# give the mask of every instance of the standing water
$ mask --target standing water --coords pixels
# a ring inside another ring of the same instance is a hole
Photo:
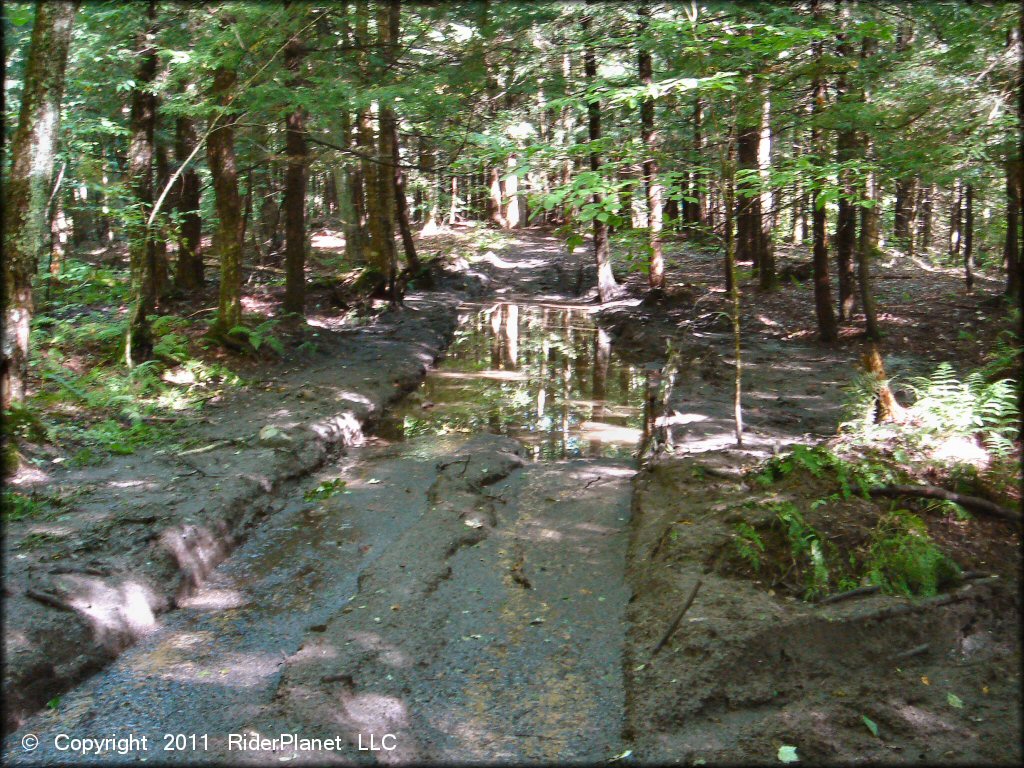
[[[455,338],[441,367],[430,374],[420,388],[386,416],[376,431],[384,439],[406,439],[430,434],[481,433],[508,435],[522,442],[535,460],[586,457],[632,457],[642,437],[645,382],[641,370],[622,361],[612,347],[607,333],[596,327],[586,309],[562,305],[502,303],[472,309],[462,318]]]
[[[622,663],[625,606],[629,596],[624,577],[633,457],[643,432],[644,372],[624,363],[582,307],[504,302],[467,309],[444,363],[379,423],[379,437],[303,482],[277,512],[150,636],[25,726],[42,736],[32,755],[12,744],[3,757],[18,764],[64,764],[69,756],[54,745],[54,733],[144,735],[160,746],[166,734],[197,734],[182,750],[149,752],[154,761],[273,763],[295,759],[398,762],[607,760],[623,752],[624,694]],[[316,752],[291,744],[240,752],[231,745],[254,735],[336,740]],[[395,751],[368,755],[365,748],[387,736]],[[140,754],[107,754],[104,762],[135,762]],[[345,489],[325,499],[310,491],[325,487]]]

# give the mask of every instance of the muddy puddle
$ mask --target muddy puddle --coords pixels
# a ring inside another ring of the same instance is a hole
[[[525,444],[534,461],[584,457],[628,458],[634,455],[643,433],[644,371],[619,359],[608,335],[594,324],[588,310],[567,306],[503,302],[489,305],[468,307],[442,365],[429,375],[421,387],[390,412],[379,425],[376,434],[387,440],[404,440],[420,436],[488,433],[510,436]]]

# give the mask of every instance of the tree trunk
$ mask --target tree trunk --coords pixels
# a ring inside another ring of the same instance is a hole
[[[207,139],[207,163],[213,179],[218,226],[216,237],[220,262],[220,279],[218,312],[215,326],[223,335],[241,323],[241,291],[242,211],[238,185],[238,176],[234,146],[234,132],[235,118],[227,111],[214,113],[215,124]],[[228,107],[235,88],[237,75],[234,69],[219,65],[214,72],[211,93],[213,102],[223,108]]]
[[[393,304],[399,300],[396,287],[397,267],[397,253],[395,243],[396,198],[393,159],[397,152],[397,147],[393,145],[393,138],[396,134],[394,113],[389,104],[378,102],[378,160],[377,179],[380,201],[380,223],[378,244],[389,300]],[[382,79],[385,70],[392,68],[394,63],[394,50],[392,9],[398,10],[393,0],[377,5],[377,21],[378,43],[385,60],[383,70],[377,74]]]
[[[854,253],[856,249],[856,188],[852,169],[845,167],[855,160],[860,145],[855,129],[850,127],[839,131],[837,137],[837,159],[841,165],[840,176],[841,195],[838,202],[836,237],[836,248],[838,291],[838,321],[843,322],[849,320],[853,314],[855,285],[854,274]],[[846,28],[850,10],[844,5],[843,12],[843,27],[838,48],[839,56],[845,60],[850,59],[851,51]],[[845,72],[840,76],[837,88],[838,100],[845,100],[849,92],[848,79]]]
[[[46,242],[46,211],[59,132],[60,108],[72,27],[78,2],[47,2],[36,5],[34,26],[24,74],[24,86],[18,124],[11,142],[11,166],[5,184],[4,219],[2,357],[0,361],[0,402],[5,409],[24,400],[28,365],[30,323],[33,310],[32,281],[40,253]]]
[[[641,128],[641,139],[644,145],[645,157],[643,164],[643,173],[647,199],[648,217],[648,244],[650,249],[649,266],[649,285],[651,289],[662,290],[665,284],[664,265],[661,238],[663,223],[662,198],[662,186],[658,177],[658,168],[656,154],[658,147],[658,138],[655,132],[655,104],[652,96],[644,99],[640,106]],[[641,84],[650,87],[653,82],[653,71],[652,56],[642,39],[649,26],[650,6],[645,2],[639,7],[640,21],[639,34],[641,38],[641,47],[638,59],[639,76]]]
[[[914,202],[916,194],[917,182],[916,178],[909,176],[897,180],[895,187],[894,218],[893,235],[896,245],[908,253],[912,247],[910,240],[912,234],[914,215]]]
[[[617,287],[611,266],[608,229],[606,223],[595,216],[593,220],[593,239],[595,259],[597,268],[598,291],[601,303],[609,301],[614,297]],[[584,70],[586,82],[591,86],[595,83],[597,75],[597,66],[592,37],[592,19],[591,12],[592,0],[587,0],[587,10],[582,20],[582,28],[584,39]],[[592,144],[601,139],[601,109],[599,100],[594,99],[588,102],[588,131],[589,139]],[[600,153],[593,149],[589,157],[591,171],[596,174],[600,173],[602,163]],[[593,196],[593,201],[599,212],[604,210],[604,194],[598,190]]]
[[[417,254],[410,225],[405,176],[401,165],[397,115],[389,105],[384,110],[389,136],[390,154],[389,159],[392,165],[393,194],[395,201],[395,211],[408,267],[417,274],[420,270],[420,264]],[[388,4],[388,37],[385,52],[385,59],[389,68],[393,68],[397,58],[397,48],[401,33],[400,24],[400,0],[391,0]]]
[[[306,112],[301,106],[296,106],[286,117],[285,141],[286,169],[284,198],[285,234],[285,291],[282,308],[283,312],[305,316],[306,214],[306,190],[308,178],[308,161],[305,131]],[[293,92],[303,86],[302,68],[305,55],[305,45],[296,33],[288,40],[284,50],[284,63],[289,72],[289,87]],[[288,3],[286,9],[304,8]]]
[[[826,206],[818,204],[818,191],[816,187],[812,194],[812,224],[814,293],[819,337],[822,341],[831,342],[839,339],[835,315],[831,301],[831,291],[829,274],[826,232]],[[827,90],[825,80],[818,74],[813,83],[813,112],[819,115],[825,108]],[[820,129],[816,127],[812,129],[812,143],[819,158],[825,155]],[[823,55],[823,46],[821,42],[814,42],[813,47],[815,59],[820,63]],[[821,12],[820,0],[813,0],[812,7],[815,17],[820,19]]]
[[[868,171],[863,196],[868,205],[860,208],[860,238],[858,246],[857,263],[861,303],[865,316],[865,336],[870,340],[879,340],[881,335],[878,324],[871,279],[870,265],[878,250],[879,228],[879,216],[878,205],[880,197],[877,178],[873,171]],[[872,38],[865,38],[862,43],[862,59],[866,59],[874,55],[877,49],[877,41]],[[863,154],[866,161],[873,160],[874,146],[869,134],[865,133],[862,138]],[[871,102],[871,92],[865,88],[861,99],[866,103]]]
[[[775,287],[777,280],[775,258],[772,239],[777,206],[773,201],[773,193],[769,188],[771,172],[771,140],[770,101],[766,94],[761,105],[761,119],[757,161],[761,184],[760,203],[760,216],[758,220],[759,276],[759,287],[763,290],[770,290]]]
[[[691,171],[688,175],[688,197],[694,198],[684,202],[683,216],[687,224],[698,226],[703,225],[706,220],[705,216],[707,205],[706,197],[700,190],[701,179],[698,171]],[[701,98],[697,96],[694,100],[692,127],[693,126],[692,154],[694,164],[698,163],[703,150],[703,138],[702,134],[703,112],[704,107]]]
[[[968,290],[972,290],[974,283],[974,277],[973,273],[974,265],[973,245],[974,235],[974,207],[973,203],[974,193],[973,184],[968,183],[965,187],[965,197],[963,251],[963,258],[965,274],[965,280]]]
[[[917,240],[917,249],[925,253],[931,247],[934,200],[934,186],[930,184],[922,186],[919,222],[919,232]]]
[[[153,169],[156,114],[156,97],[151,88],[158,64],[155,36],[156,2],[149,0],[146,27],[138,34],[138,63],[130,106],[127,182],[137,208],[127,228],[131,274],[131,295],[125,351],[125,360],[128,368],[151,358],[153,344],[149,316],[153,311],[156,299],[156,257],[155,230],[145,223],[154,202],[154,184]]]
[[[951,195],[952,203],[949,245],[949,254],[952,256],[959,256],[962,249],[962,235],[964,190],[962,181],[958,180],[954,183],[954,188]]]
[[[190,292],[200,287],[204,281],[204,275],[201,248],[201,235],[202,223],[200,214],[201,190],[200,180],[193,164],[180,174],[177,209],[181,219],[178,238],[178,251],[175,284],[181,291]],[[193,119],[186,117],[178,117],[176,121],[176,160],[183,164],[196,148],[197,138]]]
[[[167,250],[168,241],[167,218],[154,221],[155,230],[151,233],[154,238],[154,288],[157,304],[169,297],[171,290],[170,273]],[[156,183],[155,192],[166,189],[170,179],[170,167],[168,155],[168,148],[165,143],[159,141],[155,142],[155,163]],[[156,108],[159,109],[159,101]]]
[[[1003,251],[1003,259],[1006,270],[1006,295],[1016,295],[1021,286],[1020,281],[1021,275],[1017,262],[1019,249],[1020,183],[1018,175],[1019,161],[1012,158],[1005,163],[1006,178],[1005,183],[1007,202],[1007,208],[1006,217],[1007,225]]]
[[[759,269],[760,251],[760,223],[761,213],[760,196],[755,187],[755,178],[752,172],[758,169],[758,149],[760,138],[760,130],[752,115],[748,114],[745,119],[747,124],[740,128],[737,140],[737,152],[738,170],[744,172],[742,179],[737,182],[739,197],[736,215],[736,241],[735,256],[737,262],[751,262],[755,271]],[[748,78],[748,87],[753,90],[752,78]]]

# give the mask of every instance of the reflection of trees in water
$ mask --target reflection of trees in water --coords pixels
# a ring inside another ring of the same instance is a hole
[[[636,447],[620,440],[612,441],[598,439],[592,430],[584,435],[579,428],[586,422],[639,429],[642,425],[643,381],[641,373],[618,360],[607,334],[595,328],[586,312],[562,307],[542,307],[501,302],[476,314],[461,327],[441,368],[443,375],[429,376],[421,392],[421,406],[412,403],[405,414],[400,431],[409,436],[450,432],[489,432],[512,435],[529,444],[535,457],[559,458],[574,455],[628,455]]]

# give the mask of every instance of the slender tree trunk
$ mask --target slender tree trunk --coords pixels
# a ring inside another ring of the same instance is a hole
[[[216,124],[208,136],[206,150],[208,166],[212,175],[218,219],[217,243],[220,262],[220,280],[218,309],[216,328],[223,335],[240,324],[242,312],[241,299],[242,209],[238,186],[238,174],[234,146],[234,127],[236,119],[227,111],[215,113]],[[234,69],[219,65],[214,71],[211,93],[213,102],[223,108],[228,107],[236,85],[237,75]]]
[[[153,159],[157,101],[151,87],[156,75],[158,61],[155,34],[156,2],[149,0],[146,28],[139,33],[135,87],[132,92],[129,122],[129,139],[127,181],[137,207],[128,229],[131,276],[131,295],[125,351],[125,360],[128,368],[151,358],[153,345],[149,316],[153,312],[156,300],[156,257],[155,230],[146,224],[154,199]]]
[[[819,337],[822,341],[831,342],[838,339],[838,329],[832,303],[828,259],[826,227],[826,206],[818,204],[818,191],[816,187],[812,194],[812,225],[814,292]],[[815,114],[820,114],[825,108],[827,90],[824,78],[820,75],[816,75],[813,85],[813,109]],[[812,131],[812,143],[819,158],[825,155],[820,130],[816,126]],[[823,44],[817,41],[813,46],[815,59],[820,62],[823,55]],[[812,7],[815,17],[820,19],[820,0],[812,0]]]
[[[283,312],[305,316],[306,215],[306,190],[308,178],[308,161],[305,131],[306,114],[304,108],[297,106],[286,117],[285,141],[286,167],[284,199],[285,233],[285,292],[282,307]],[[289,72],[289,86],[293,91],[303,87],[302,67],[306,51],[303,42],[296,33],[288,41],[284,50],[284,63]],[[304,6],[286,3],[287,10],[299,9],[298,16],[302,17]]]
[[[706,224],[707,201],[706,196],[701,190],[701,175],[696,171],[691,171],[688,175],[689,192],[688,196],[694,199],[685,202],[683,214],[687,224],[698,226]],[[692,126],[692,156],[694,164],[699,163],[703,150],[703,128],[704,104],[699,96],[694,99]]]
[[[838,293],[838,320],[843,323],[851,318],[854,307],[855,279],[854,274],[854,253],[856,249],[856,188],[852,169],[846,166],[855,160],[860,144],[855,130],[851,127],[839,131],[837,137],[837,158],[842,166],[840,172],[841,195],[838,202],[836,237],[837,281]],[[852,54],[846,27],[848,23],[849,9],[843,5],[843,25],[838,52],[841,59],[848,60]],[[839,79],[837,90],[839,101],[845,101],[850,91],[845,70]]]
[[[413,273],[418,273],[421,269],[412,234],[409,217],[405,175],[401,165],[397,115],[389,105],[383,112],[389,134],[390,155],[389,159],[392,167],[393,194],[395,201],[395,211],[408,267]],[[400,21],[400,0],[388,0],[388,36],[385,51],[386,64],[392,69],[397,60],[397,47],[401,36]]]
[[[1020,162],[1010,158],[1005,165],[1006,178],[1005,183],[1007,201],[1006,224],[1006,232],[1003,251],[1003,259],[1006,271],[1006,294],[1015,295],[1020,289],[1020,273],[1017,263],[1019,247],[1019,226],[1020,204],[1019,197],[1021,193],[1017,172]]]
[[[931,247],[933,211],[934,203],[934,186],[930,184],[922,186],[919,222],[919,233],[917,239],[917,247],[919,251],[926,252]]]
[[[866,205],[860,208],[860,236],[857,255],[857,280],[859,285],[861,302],[865,317],[865,336],[872,341],[880,340],[881,335],[878,323],[871,276],[871,262],[878,251],[880,215],[879,211],[880,193],[876,173],[872,170],[868,170],[863,195]],[[865,132],[861,139],[863,155],[866,162],[871,163],[874,159],[874,145],[869,133]],[[877,40],[865,37],[862,43],[861,59],[865,60],[875,55],[877,48]],[[869,88],[863,88],[862,101],[869,104],[873,98]]]
[[[655,132],[655,103],[653,97],[647,97],[641,104],[641,139],[644,145],[645,157],[643,164],[643,173],[647,199],[648,217],[648,242],[650,250],[649,265],[649,285],[651,289],[660,290],[664,289],[665,280],[661,233],[663,226],[662,195],[663,189],[658,176],[658,166],[656,156],[658,148],[658,138]],[[639,78],[642,85],[650,87],[653,82],[652,54],[641,39],[641,47],[638,58]],[[639,6],[640,21],[639,34],[641,38],[646,35],[649,24],[650,6],[645,2]]]
[[[736,185],[740,187],[736,218],[736,227],[737,231],[735,255],[738,262],[751,262],[755,270],[759,270],[760,246],[760,222],[761,214],[760,195],[754,187],[754,176],[752,172],[758,169],[758,149],[760,138],[760,129],[752,114],[745,114],[745,124],[740,128],[737,140],[737,151],[738,169],[744,172],[743,178]],[[752,78],[747,79],[749,89],[754,89]]]
[[[760,216],[758,220],[759,276],[759,289],[769,290],[775,287],[777,281],[774,249],[772,240],[776,207],[772,190],[769,188],[771,173],[771,107],[767,92],[761,104],[761,118],[757,160],[761,185],[760,202]]]
[[[201,233],[202,223],[199,210],[201,199],[201,186],[199,177],[193,164],[180,174],[177,208],[181,221],[178,237],[178,252],[175,279],[176,287],[184,292],[190,292],[200,287],[204,281],[204,274],[201,247]],[[176,119],[176,143],[175,148],[176,160],[183,164],[195,149],[197,139],[194,122],[191,118],[182,116]]]
[[[974,229],[974,185],[968,182],[965,186],[964,236],[963,243],[963,258],[965,273],[965,280],[968,290],[972,290],[974,283],[974,256],[973,251]]]
[[[593,244],[598,276],[598,290],[601,303],[612,299],[616,292],[617,287],[611,266],[608,229],[606,223],[595,216],[593,223]],[[584,39],[584,70],[586,82],[591,86],[595,83],[597,75],[597,65],[592,36],[592,19],[591,12],[592,0],[587,0],[587,11],[582,20],[582,27]],[[598,100],[594,99],[588,102],[588,138],[593,145],[601,139],[601,108]],[[594,148],[590,153],[590,166],[592,173],[599,174],[602,163],[600,153]],[[598,210],[602,211],[604,207],[604,196],[602,192],[594,192],[593,201]]]
[[[951,196],[953,203],[951,214],[950,234],[949,243],[949,252],[951,256],[959,256],[962,249],[962,234],[963,212],[964,188],[961,180],[956,180],[954,184],[954,188]]]
[[[169,297],[171,291],[170,270],[167,249],[168,242],[167,218],[154,220],[152,235],[154,239],[154,288],[157,305]],[[168,147],[161,141],[157,141],[155,145],[155,154],[156,192],[167,188],[170,178],[170,165],[168,155]],[[159,110],[159,101],[156,106]]]
[[[378,102],[378,160],[377,179],[379,190],[381,219],[379,244],[389,300],[393,305],[399,301],[396,284],[397,272],[397,252],[395,244],[396,212],[395,168],[392,162],[398,151],[392,140],[397,134],[395,114],[389,104]],[[385,59],[383,68],[378,77],[383,77],[385,71],[394,67],[395,42],[392,36],[395,24],[392,20],[392,12],[398,10],[394,0],[377,5],[377,21],[378,43]]]

